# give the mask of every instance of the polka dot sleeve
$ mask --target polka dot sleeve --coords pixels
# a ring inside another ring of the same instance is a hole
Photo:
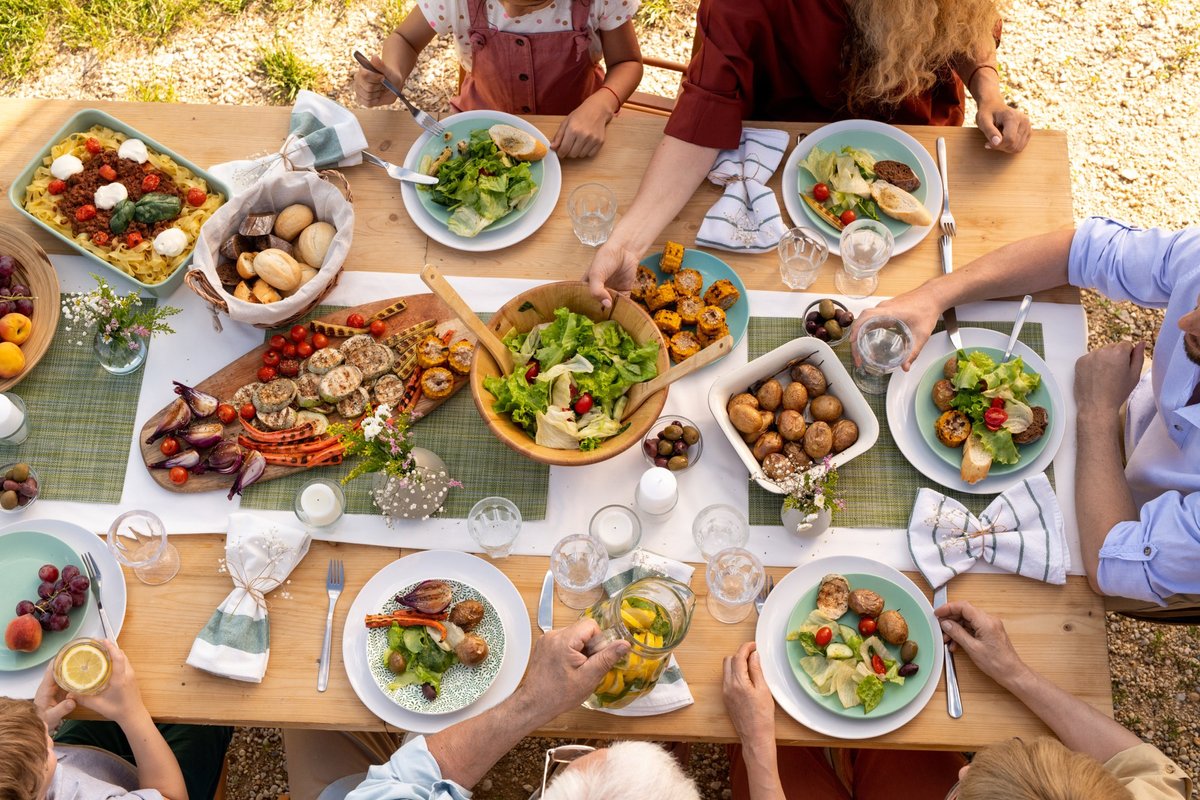
[[[592,0],[591,11],[591,21],[594,27],[599,30],[614,30],[629,21],[633,20],[640,5],[640,0]]]
[[[459,0],[418,0],[418,6],[436,34],[441,35],[449,34],[454,31],[454,23],[458,18],[460,13],[466,15],[466,3]]]

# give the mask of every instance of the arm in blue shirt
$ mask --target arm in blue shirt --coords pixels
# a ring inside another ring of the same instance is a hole
[[[384,764],[371,767],[362,783],[347,796],[346,800],[469,800],[471,792],[452,781],[444,780],[439,764],[429,751],[425,737],[418,737],[405,744]]]
[[[1183,494],[1170,490],[1142,506],[1139,519],[1117,523],[1109,532],[1099,554],[1098,582],[1104,594],[1147,601],[1166,606],[1165,599],[1174,594],[1200,594],[1200,497],[1200,493]]]
[[[1190,235],[1187,231],[1172,231],[1160,229],[1137,229],[1108,218],[1092,217],[1079,226],[1072,240],[1068,268],[1070,284],[1080,287],[1096,289],[1110,299],[1119,301],[1128,300],[1147,307],[1166,308],[1179,275],[1179,259],[1172,259],[1172,251],[1181,238]]]

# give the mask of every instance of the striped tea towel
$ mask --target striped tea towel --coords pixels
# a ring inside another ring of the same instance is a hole
[[[690,584],[694,567],[645,550],[636,549],[627,555],[610,560],[608,576],[603,585],[607,596],[611,596],[635,581],[650,576],[662,576],[674,578],[685,584]],[[620,716],[649,716],[665,713],[691,705],[694,701],[688,685],[678,664],[673,656],[652,691],[639,697],[628,706],[618,709],[601,709],[607,713]]]
[[[1053,584],[1064,584],[1070,563],[1062,516],[1055,494],[1045,474],[1041,474],[1017,484],[997,497],[977,518],[956,501],[928,488],[919,490],[908,528],[909,549],[914,562],[933,588],[937,588],[981,560],[1005,571]]]
[[[707,179],[726,188],[723,195],[706,214],[696,237],[697,245],[733,251],[754,252],[767,252],[775,248],[787,228],[782,219],[778,199],[766,185],[782,159],[789,141],[789,133],[779,130],[744,128],[738,149],[720,151]]]
[[[266,671],[269,655],[269,626],[265,595],[279,586],[307,553],[312,538],[301,529],[272,523],[247,513],[230,514],[225,563],[235,588],[220,605],[196,638],[186,661],[189,665],[223,677],[260,684]]]
[[[362,161],[361,153],[367,146],[364,132],[353,112],[330,99],[306,90],[300,90],[290,118],[288,135],[279,151],[258,158],[227,162],[213,166],[210,171],[230,185],[236,196],[263,178],[291,170],[308,170],[357,165]]]

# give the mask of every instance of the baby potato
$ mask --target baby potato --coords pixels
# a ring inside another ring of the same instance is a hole
[[[783,444],[782,438],[778,432],[772,431],[768,431],[761,436],[754,444],[752,448],[752,453],[755,459],[761,463],[769,455],[778,453],[782,450]]]
[[[760,410],[759,412],[763,431],[772,427],[775,423],[775,416],[773,412],[764,410]]]
[[[803,412],[808,403],[808,393],[803,384],[797,381],[791,381],[783,391],[782,406],[785,410],[790,410],[799,412]]]
[[[843,418],[834,423],[832,427],[832,431],[833,443],[832,448],[835,453],[842,452],[855,444],[859,436],[859,431],[855,422],[851,420]]]
[[[849,596],[849,608],[861,616],[878,617],[884,610],[885,602],[879,594],[869,589],[858,589],[851,592]]]
[[[799,364],[792,368],[790,373],[793,380],[802,383],[811,398],[819,396],[826,392],[828,384],[825,375],[818,367],[808,364]]]
[[[878,634],[889,643],[898,646],[903,644],[908,638],[909,631],[906,620],[898,611],[888,610],[881,613],[876,620]]]
[[[944,378],[948,380],[953,380],[957,373],[957,367],[958,361],[957,354],[956,354],[949,357],[945,363],[943,369]]]
[[[807,428],[807,424],[802,414],[795,410],[786,409],[780,412],[778,419],[778,429],[781,436],[786,442],[795,442],[802,439]]]
[[[780,452],[768,454],[763,460],[762,464],[765,476],[773,480],[782,480],[794,472],[796,468],[788,456]]]
[[[729,412],[730,422],[742,434],[758,431],[763,427],[762,419],[758,408],[744,402],[732,406]]]
[[[814,420],[832,423],[840,418],[843,412],[843,405],[837,397],[829,394],[823,394],[813,398],[810,407],[810,411]]]
[[[781,453],[787,457],[797,471],[805,469],[812,464],[812,460],[805,451],[802,445],[792,442],[786,442]]]
[[[804,450],[812,459],[817,460],[831,453],[833,441],[832,430],[827,422],[817,421],[808,427],[804,436]]]
[[[750,405],[754,408],[758,409],[758,399],[752,394],[743,392],[732,397],[727,404],[727,412],[731,413],[735,405],[742,404],[746,404]]]
[[[932,399],[939,412],[944,412],[950,410],[952,401],[956,395],[956,391],[953,386],[950,380],[944,378],[937,381],[932,388]]]
[[[775,378],[771,378],[759,387],[756,395],[760,408],[770,411],[776,410],[780,405],[782,401],[783,389],[779,381]]]

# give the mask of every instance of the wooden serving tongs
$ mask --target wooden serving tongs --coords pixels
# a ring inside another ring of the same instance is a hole
[[[651,380],[633,385],[627,395],[628,401],[622,414],[622,421],[626,420],[652,395],[674,382],[704,367],[729,353],[733,346],[733,338],[728,334],[709,345],[695,355],[676,365]]]
[[[488,351],[498,364],[501,375],[508,375],[514,370],[514,362],[511,352],[496,335],[474,312],[448,282],[437,268],[427,264],[422,271],[420,276],[422,280],[437,297],[448,306],[476,337],[479,343]]]

